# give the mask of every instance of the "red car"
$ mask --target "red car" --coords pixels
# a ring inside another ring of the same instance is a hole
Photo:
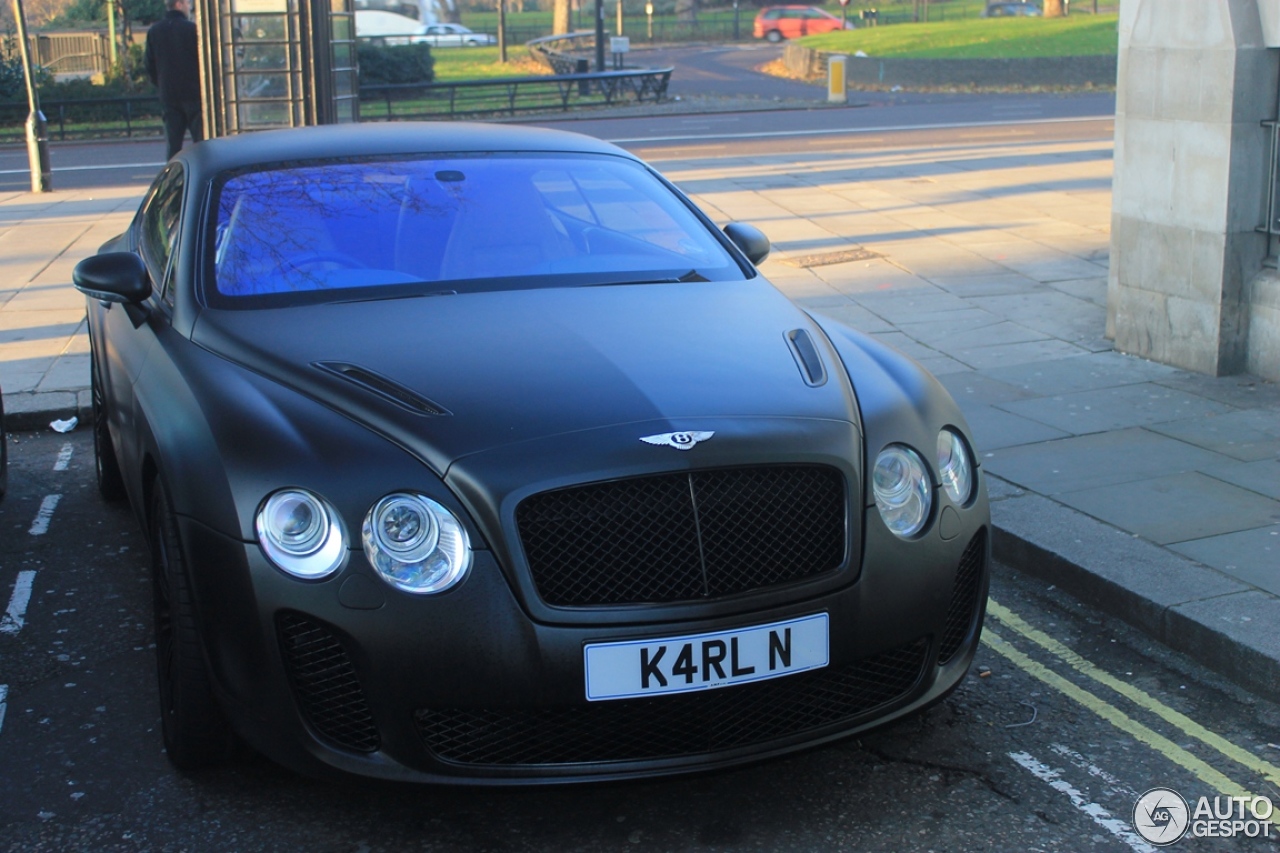
[[[837,30],[854,28],[851,22],[847,23],[819,8],[808,6],[774,6],[762,9],[754,20],[753,34],[755,38],[763,38],[775,43],[787,39]]]

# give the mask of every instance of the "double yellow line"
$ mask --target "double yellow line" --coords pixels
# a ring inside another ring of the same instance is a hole
[[[1249,769],[1280,788],[1280,768],[1260,758],[1164,704],[1144,691],[1111,675],[1049,635],[1033,627],[1020,617],[994,600],[989,600],[987,613],[1006,628],[1042,649],[1077,672],[1108,688],[1237,764]],[[1192,753],[1125,713],[1114,705],[1083,688],[1016,648],[987,624],[983,631],[982,642],[1025,672],[1061,693],[1193,774],[1212,789],[1223,795],[1254,797],[1247,789]]]

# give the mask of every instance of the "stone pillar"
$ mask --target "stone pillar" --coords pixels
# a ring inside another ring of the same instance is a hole
[[[1274,4],[1280,0],[1122,0],[1120,8],[1115,163],[1107,326],[1118,350],[1211,375],[1238,373],[1247,369],[1251,281],[1261,273],[1268,240],[1254,230],[1264,222],[1270,136],[1259,122],[1276,117],[1280,51],[1265,47],[1258,4]]]

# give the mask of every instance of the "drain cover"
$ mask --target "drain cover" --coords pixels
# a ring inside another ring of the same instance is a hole
[[[853,249],[801,256],[780,261],[781,263],[795,267],[803,268],[844,263],[880,257],[877,253],[859,247]]]

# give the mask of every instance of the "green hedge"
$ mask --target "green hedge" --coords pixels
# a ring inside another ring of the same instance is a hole
[[[428,83],[434,80],[434,61],[428,44],[410,44],[412,45],[378,47],[361,44],[358,49],[359,79],[362,85]]]

